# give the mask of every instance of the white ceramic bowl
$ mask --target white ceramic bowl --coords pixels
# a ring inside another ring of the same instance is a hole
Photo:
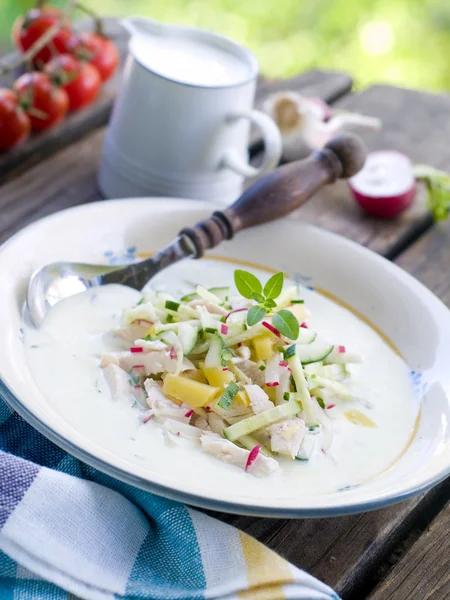
[[[78,458],[111,475],[142,488],[184,502],[217,510],[268,516],[328,516],[374,509],[397,502],[427,489],[444,479],[450,472],[450,442],[449,421],[450,371],[446,362],[450,351],[450,312],[431,292],[396,266],[368,250],[343,238],[297,221],[285,220],[245,232],[216,250],[215,254],[241,261],[248,261],[294,274],[299,272],[312,278],[312,284],[332,293],[368,318],[393,341],[415,374],[416,390],[421,396],[421,420],[413,441],[403,456],[389,469],[371,481],[347,490],[320,495],[293,496],[287,487],[268,500],[262,493],[242,493],[236,485],[226,479],[213,489],[188,467],[184,478],[174,477],[166,467],[163,455],[157,468],[146,468],[99,446],[66,423],[50,405],[35,384],[27,365],[21,335],[21,316],[28,278],[33,269],[48,262],[63,260],[98,262],[115,257],[134,258],[136,251],[144,253],[155,251],[171,240],[184,225],[194,223],[212,212],[212,205],[194,201],[164,198],[109,201],[74,208],[48,217],[24,229],[0,249],[0,324],[3,336],[0,352],[1,393],[9,404],[43,434]]]

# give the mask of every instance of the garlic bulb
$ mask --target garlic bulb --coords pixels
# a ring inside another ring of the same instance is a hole
[[[281,132],[283,143],[283,156],[285,160],[290,161],[299,159],[309,155],[313,151],[319,150],[333,137],[343,131],[367,129],[380,129],[381,121],[375,118],[344,111],[335,111],[320,99],[305,97],[295,92],[285,91],[268,96],[261,109],[268,114],[277,124]]]

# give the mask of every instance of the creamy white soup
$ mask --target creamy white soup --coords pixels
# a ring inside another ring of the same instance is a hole
[[[25,323],[25,341],[28,364],[37,384],[54,410],[78,431],[103,448],[151,470],[162,460],[174,477],[183,477],[187,467],[212,486],[225,477],[238,484],[243,493],[266,493],[276,498],[276,481],[288,481],[292,493],[298,496],[332,492],[366,482],[390,466],[404,451],[413,435],[419,407],[413,397],[407,364],[376,331],[350,311],[315,290],[300,285],[299,294],[308,310],[307,331],[316,331],[338,348],[350,350],[362,358],[361,364],[347,364],[348,376],[345,383],[350,396],[335,402],[326,400],[324,411],[333,431],[332,443],[325,449],[323,428],[305,426],[302,434],[308,448],[297,460],[276,452],[271,455],[280,467],[275,472],[259,477],[203,451],[196,439],[189,439],[172,429],[168,433],[155,418],[145,419],[146,411],[145,402],[125,401],[113,397],[100,362],[103,354],[124,351],[124,340],[111,331],[121,327],[123,311],[139,303],[142,294],[129,288],[115,285],[92,289],[62,302],[49,312],[40,330]],[[198,283],[209,289],[233,285],[233,275],[236,265],[212,260],[186,262],[171,268],[152,280],[152,289],[178,298],[191,292]],[[263,282],[270,276],[264,270],[251,269]],[[288,361],[280,360],[290,370]],[[315,376],[311,368],[310,378]]]

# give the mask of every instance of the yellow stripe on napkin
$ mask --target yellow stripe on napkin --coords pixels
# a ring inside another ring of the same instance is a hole
[[[282,586],[293,582],[293,576],[288,562],[253,538],[242,532],[239,532],[240,541],[247,568],[247,580],[249,589],[238,594],[240,600],[281,600],[285,598],[283,591]]]

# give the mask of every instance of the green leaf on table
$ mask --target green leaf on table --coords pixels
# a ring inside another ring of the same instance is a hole
[[[266,314],[266,311],[263,307],[259,306],[254,306],[249,309],[249,310],[247,314],[247,323],[250,327],[256,324],[262,320]]]
[[[217,404],[225,410],[228,410],[232,403],[235,397],[239,390],[239,386],[235,383],[231,382],[227,387],[221,396]]]
[[[450,174],[427,165],[414,165],[413,172],[416,179],[424,182],[428,192],[427,205],[435,221],[440,221],[444,220],[448,217],[450,210]]]
[[[255,275],[246,271],[242,270],[235,270],[234,277],[235,284],[237,289],[242,296],[248,299],[252,299],[253,294],[262,294],[262,284]]]
[[[291,311],[283,309],[275,313],[272,319],[272,323],[275,328],[283,335],[289,339],[294,340],[298,339],[299,331],[299,325],[298,321]]]
[[[283,286],[284,280],[284,274],[281,272],[275,274],[271,277],[269,279],[266,283],[264,287],[264,294],[267,299],[275,299],[281,294]]]

